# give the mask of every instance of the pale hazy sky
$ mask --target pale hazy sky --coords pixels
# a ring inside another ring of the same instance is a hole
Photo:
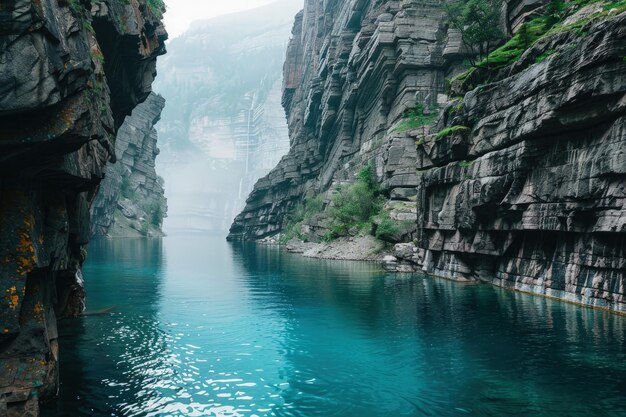
[[[253,8],[274,2],[275,0],[165,0],[167,8],[164,18],[170,39],[177,37],[187,29],[192,21],[208,18]]]

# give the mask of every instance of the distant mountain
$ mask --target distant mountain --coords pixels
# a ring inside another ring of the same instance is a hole
[[[281,104],[282,68],[295,15],[302,7],[302,0],[282,0],[266,6],[235,14],[194,22],[188,31],[168,44],[168,53],[158,64],[159,77],[154,89],[165,97],[168,103],[158,126],[161,155],[158,162],[168,185],[168,194],[185,193],[169,200],[182,202],[179,211],[174,203],[170,208],[166,228],[195,228],[225,231],[256,180],[267,173],[288,149],[288,135],[284,111]],[[181,175],[183,165],[187,168],[192,164],[201,165],[202,178],[186,178]],[[200,180],[196,187],[194,180]]]

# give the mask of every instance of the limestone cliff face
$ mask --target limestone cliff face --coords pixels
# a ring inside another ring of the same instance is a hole
[[[288,136],[284,110],[281,105],[281,70],[294,16],[303,4],[298,0],[281,0],[258,8],[193,23],[187,32],[172,40],[168,46],[168,55],[158,62],[161,75],[155,84],[155,89],[174,105],[167,107],[158,126],[160,146],[163,151],[159,158],[165,180],[173,185],[166,190],[171,203],[166,227],[173,232],[179,229],[192,229],[225,233],[234,217],[243,206],[244,200],[256,180],[273,168],[288,148]]]
[[[157,134],[154,126],[158,121],[165,104],[163,97],[152,93],[143,103],[139,104],[125,120],[116,137],[115,148],[117,163],[107,167],[105,179],[101,182],[97,196],[91,207],[91,233],[96,236],[123,237],[152,236],[162,236],[161,225],[167,209],[163,180],[157,174],[155,168],[155,159],[159,152],[157,145]]]
[[[12,416],[38,415],[38,403],[54,396],[57,389],[57,358],[58,351],[56,322],[58,318],[80,314],[84,308],[81,266],[86,254],[85,246],[90,234],[89,209],[108,160],[115,160],[114,138],[126,115],[149,95],[157,56],[163,53],[166,34],[160,22],[159,2],[106,0],[95,2],[80,0],[11,0],[0,5],[0,159],[0,414]]]
[[[320,193],[344,182],[350,182],[357,167],[370,160],[376,161],[377,175],[387,194],[401,201],[413,195],[418,182],[415,167],[416,151],[413,138],[390,133],[392,126],[402,118],[403,113],[418,102],[429,108],[436,106],[438,93],[443,93],[446,71],[456,61],[462,59],[458,36],[450,35],[444,21],[444,11],[439,1],[338,1],[330,2],[306,1],[304,9],[296,18],[284,68],[283,104],[287,113],[291,144],[290,151],[270,174],[260,180],[250,195],[245,209],[236,219],[231,229],[230,239],[261,238],[280,232],[287,213],[309,192]]]
[[[446,81],[464,69],[460,35],[448,29],[439,1],[399,1],[365,1],[307,2],[295,25],[284,72],[284,105],[288,114],[291,151],[268,176],[260,180],[231,228],[230,239],[260,239],[283,231],[288,214],[310,192],[323,195],[325,208],[340,184],[354,180],[354,171],[366,161],[373,161],[378,179],[394,215],[414,223],[395,242],[401,241],[386,266],[392,270],[422,270],[455,279],[481,280],[504,286],[619,311],[626,311],[626,222],[626,132],[624,125],[626,110],[626,12],[598,3],[579,11],[530,47],[518,60],[486,77],[479,71],[467,81],[446,87]],[[542,2],[510,1],[503,12],[503,29],[517,31],[524,20],[541,11]],[[397,128],[404,112],[417,104],[434,113],[424,127],[399,133]],[[320,224],[311,220],[304,230],[313,241]]]
[[[449,125],[461,125],[470,128],[436,141],[427,137],[418,148],[418,245],[424,256],[417,261],[428,271],[438,275],[479,279],[499,285],[626,312],[626,92],[626,12],[603,20],[591,21],[584,27],[584,37],[576,31],[564,31],[539,41],[493,82],[467,92],[460,103],[459,112],[445,121]],[[539,58],[549,52],[550,56],[542,62]]]

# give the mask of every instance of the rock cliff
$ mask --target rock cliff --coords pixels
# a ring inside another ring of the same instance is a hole
[[[155,159],[159,152],[157,145],[157,134],[154,126],[158,121],[166,101],[159,95],[153,93],[133,110],[132,115],[127,117],[118,132],[115,143],[115,152],[117,156],[117,164],[107,166],[105,179],[101,182],[97,196],[91,207],[91,235],[115,237],[162,236],[161,226],[167,210],[163,179],[157,175],[155,168]]]
[[[421,270],[454,279],[477,280],[618,311],[626,312],[626,260],[625,231],[626,148],[624,122],[626,111],[626,14],[622,3],[567,3],[567,13],[558,24],[544,29],[524,50],[498,67],[486,65],[469,71],[460,33],[450,28],[441,2],[420,0],[388,1],[306,1],[304,11],[298,15],[284,68],[283,104],[288,114],[291,149],[275,169],[259,181],[248,198],[247,205],[231,227],[229,239],[268,239],[291,232],[296,218],[296,237],[318,243],[333,236],[329,220],[350,184],[359,181],[354,174],[370,163],[384,204],[381,213],[364,232],[352,227],[338,239],[352,242],[365,232],[397,245],[386,259],[386,268],[401,271]],[[509,39],[524,25],[530,28],[545,13],[544,2],[510,1],[503,6],[502,26]],[[492,54],[495,62],[511,50],[510,41]]]
[[[39,402],[53,398],[58,388],[58,366],[57,319],[82,313],[84,306],[81,266],[85,258],[90,231],[89,210],[108,161],[115,159],[114,138],[125,117],[149,95],[155,73],[156,57],[164,52],[165,31],[161,24],[162,2],[154,0],[107,0],[97,1],[75,0],[11,0],[0,5],[0,163],[0,415],[17,416],[38,415]]]
[[[173,185],[166,190],[170,201],[167,226],[172,233],[177,229],[197,229],[225,233],[237,212],[243,207],[244,200],[256,180],[273,168],[289,146],[285,113],[281,105],[281,70],[294,16],[303,4],[298,0],[281,0],[262,7],[215,18],[194,22],[187,32],[172,40],[168,46],[168,55],[159,61],[160,76],[155,85],[155,90],[177,106],[167,106],[158,127],[160,147],[163,151],[158,159],[166,183]]]
[[[411,138],[388,134],[389,129],[417,101],[431,105],[436,103],[437,93],[443,92],[446,61],[444,57],[444,39],[447,35],[443,9],[438,1],[349,1],[325,2],[307,1],[303,10],[296,18],[284,68],[283,104],[287,113],[291,145],[290,151],[270,174],[259,181],[249,197],[246,207],[232,225],[230,238],[262,238],[281,232],[286,215],[302,200],[305,193],[322,193],[340,184],[352,181],[354,170],[368,160],[376,160],[378,178],[388,194],[411,195],[404,190],[417,187],[417,177],[414,166],[416,151]]]

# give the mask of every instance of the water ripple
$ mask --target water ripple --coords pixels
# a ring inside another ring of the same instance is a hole
[[[116,305],[115,314],[62,322],[61,399],[44,411],[44,416],[243,416],[318,417],[443,416],[511,416],[574,417],[626,415],[626,321],[621,317],[481,285],[466,285],[417,275],[397,277],[384,274],[371,265],[303,259],[268,247],[230,246],[220,240],[199,236],[164,239],[163,244],[142,240],[107,241],[93,243],[86,271],[90,309]]]

